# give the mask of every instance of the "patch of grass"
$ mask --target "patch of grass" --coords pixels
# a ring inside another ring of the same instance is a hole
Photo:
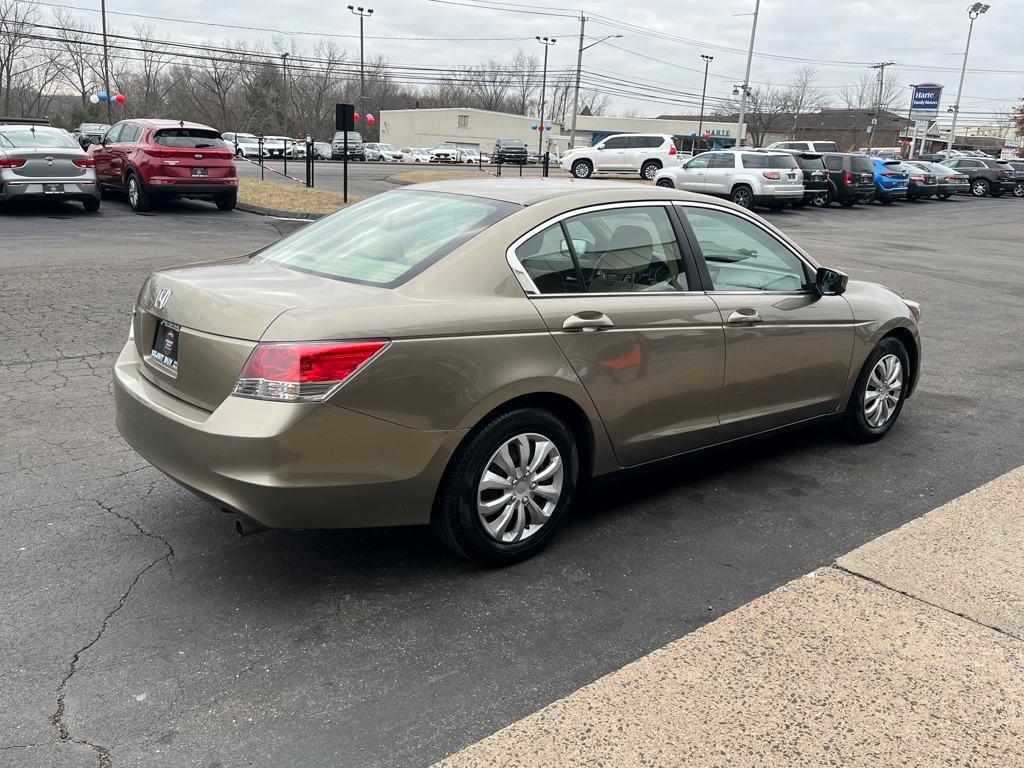
[[[342,193],[322,189],[310,188],[292,182],[262,181],[247,179],[239,179],[238,198],[240,202],[261,207],[296,213],[312,213],[323,214],[332,213],[344,207]],[[357,202],[359,198],[349,195],[349,203]]]
[[[412,184],[450,180],[480,178],[485,175],[477,168],[470,166],[463,170],[449,169],[414,170],[397,173],[389,178],[394,181]]]

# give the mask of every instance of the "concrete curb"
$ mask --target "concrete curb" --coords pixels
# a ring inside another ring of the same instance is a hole
[[[300,219],[314,221],[328,214],[314,213],[305,213],[286,211],[258,206],[238,201],[236,205],[236,209],[246,212],[264,216],[283,218]]]

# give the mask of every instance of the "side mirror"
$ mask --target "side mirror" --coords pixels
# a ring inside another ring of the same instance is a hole
[[[848,280],[848,276],[844,273],[837,270],[824,267],[819,267],[816,272],[815,279],[815,287],[818,293],[823,296],[830,295],[840,295],[846,291]]]

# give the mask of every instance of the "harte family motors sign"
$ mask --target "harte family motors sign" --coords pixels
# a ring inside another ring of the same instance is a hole
[[[911,118],[915,120],[925,120],[937,117],[943,86],[939,84],[918,84],[914,88],[911,105]]]

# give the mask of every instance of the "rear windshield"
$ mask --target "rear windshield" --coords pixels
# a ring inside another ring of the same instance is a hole
[[[874,173],[874,166],[872,161],[869,157],[861,155],[856,155],[851,158],[851,170],[855,172],[862,172]]]
[[[111,126],[107,124],[102,124],[84,123],[79,127],[79,131],[85,133],[104,133],[109,130]]]
[[[1008,167],[1008,163],[1004,161],[992,159],[987,159],[977,158],[989,168],[996,169],[1004,169],[1004,170]]]
[[[393,191],[378,195],[344,209],[268,247],[254,258],[333,279],[391,288],[406,280],[520,207],[507,202],[442,193]]]
[[[153,141],[157,144],[170,147],[190,149],[224,149],[227,145],[216,131],[207,129],[185,128],[160,129],[154,134]]]
[[[744,153],[742,157],[744,167],[748,169],[762,168],[783,169],[797,168],[798,166],[796,161],[792,155],[785,154],[775,155],[766,154]]]
[[[796,154],[795,158],[798,165],[801,169],[808,170],[821,170],[825,168],[824,158],[820,157],[807,157]]]
[[[812,145],[815,151],[820,152],[838,152],[839,150],[838,145],[834,142],[813,142]]]
[[[71,136],[63,131],[53,130],[37,130],[33,131],[29,130],[7,130],[0,133],[0,146],[29,148],[33,147],[48,148],[81,148],[77,141]]]

